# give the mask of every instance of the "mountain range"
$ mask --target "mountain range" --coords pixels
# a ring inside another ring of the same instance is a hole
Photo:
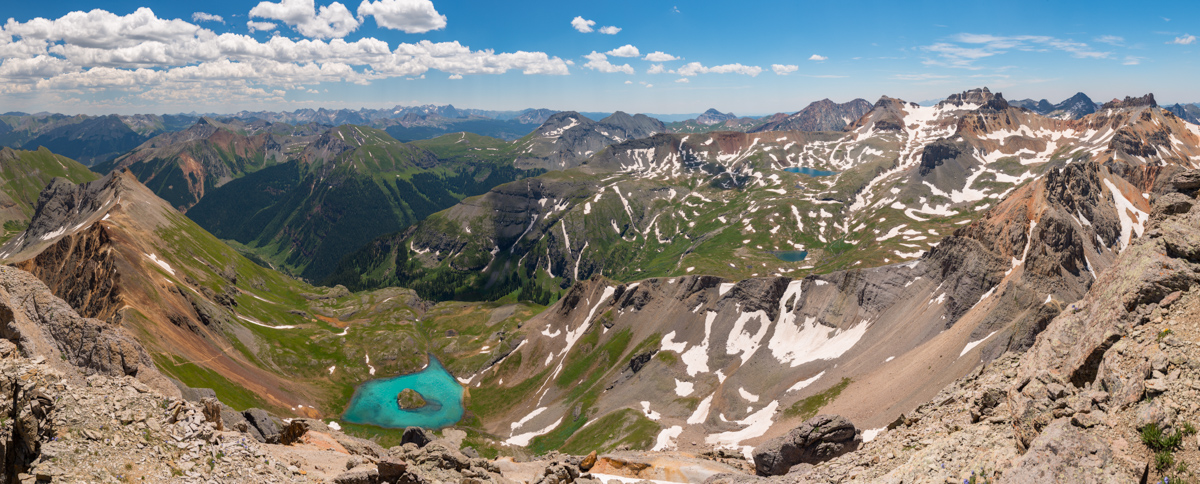
[[[1081,92],[1057,104],[1051,104],[1048,100],[1035,101],[1028,99],[1013,102],[1012,105],[1028,109],[1041,115],[1063,119],[1077,119],[1095,112],[1099,106],[1083,93]]]
[[[1080,299],[1145,226],[1155,188],[1200,155],[1198,129],[1155,105],[1151,96],[1121,100],[1078,120],[1052,119],[1009,105],[1002,96],[983,89],[952,95],[935,107],[923,107],[885,96],[844,133],[666,134],[615,144],[576,168],[509,183],[375,243],[349,259],[353,272],[374,274],[370,280],[339,281],[357,289],[398,284],[435,299],[494,298],[517,291],[522,299],[558,294],[555,308],[530,321],[519,364],[496,367],[469,378],[485,386],[537,380],[539,391],[522,400],[539,404],[513,407],[493,432],[536,412],[527,425],[568,431],[573,407],[595,408],[598,418],[610,409],[637,407],[639,397],[675,384],[680,400],[650,408],[692,441],[741,447],[747,443],[720,421],[749,423],[792,407],[849,379],[838,391],[858,398],[838,412],[870,428],[882,427],[982,361],[1030,347],[1040,330],[1067,305]],[[631,346],[675,355],[652,360],[646,377],[624,376],[621,360],[602,360],[596,352],[626,338]],[[931,357],[946,358],[935,372],[907,363]],[[788,173],[792,167],[814,169],[820,176]],[[806,250],[802,263],[781,256]]]
[[[372,119],[373,112],[296,111],[290,119],[197,117],[188,127],[158,133],[92,167],[102,175],[51,151],[0,150],[8,239],[0,248],[4,263],[32,275],[75,312],[131,334],[120,347],[123,375],[162,374],[177,381],[182,395],[204,387],[237,412],[259,407],[283,417],[331,420],[348,434],[400,443],[403,431],[337,421],[361,382],[426,369],[436,357],[466,390],[465,437],[480,454],[648,450],[644,469],[667,469],[654,452],[694,450],[740,466],[820,413],[847,418],[864,448],[819,466],[795,466],[792,477],[861,475],[961,480],[929,465],[942,456],[956,473],[975,455],[1015,475],[1053,467],[1046,445],[1074,450],[1085,437],[1116,482],[1133,473],[1113,455],[1143,456],[1139,441],[1098,442],[1105,427],[1136,439],[1134,418],[1171,426],[1197,416],[1196,408],[1171,404],[1195,377],[1174,332],[1167,312],[1192,304],[1196,239],[1190,213],[1200,181],[1200,131],[1185,106],[1159,107],[1152,94],[1096,104],[1081,93],[1061,103],[1018,101],[982,88],[952,94],[931,107],[893,98],[813,103],[797,113],[763,118],[736,131],[719,128],[741,119],[712,110],[688,125],[716,129],[682,132],[651,117],[617,112],[595,121],[578,112],[524,112],[542,124],[512,141],[462,132],[406,143],[374,123],[418,123],[483,115],[449,107],[417,109]],[[27,136],[65,117],[17,115]],[[108,136],[60,135],[85,141],[83,152],[112,151]],[[61,349],[65,362],[107,374],[119,372]],[[59,347],[73,348],[68,331],[46,330]],[[840,462],[868,462],[883,459],[853,472]],[[970,439],[975,448],[955,450],[955,439]]]

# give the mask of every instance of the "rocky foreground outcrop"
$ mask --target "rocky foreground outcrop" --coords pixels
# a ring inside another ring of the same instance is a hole
[[[783,436],[772,439],[754,449],[753,458],[757,474],[766,476],[786,474],[792,466],[799,464],[816,464],[855,450],[862,444],[862,433],[846,418],[834,415],[818,415]]]
[[[22,355],[44,357],[61,370],[68,369],[86,374],[98,374],[116,377],[131,376],[167,395],[178,395],[178,391],[157,371],[149,355],[128,330],[96,319],[82,317],[65,302],[52,294],[45,284],[29,273],[12,267],[0,266],[0,336],[16,345]]]

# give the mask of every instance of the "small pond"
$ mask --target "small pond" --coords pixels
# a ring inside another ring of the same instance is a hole
[[[789,167],[784,169],[785,172],[798,173],[816,177],[837,175],[839,172],[819,170],[807,167]]]
[[[778,251],[773,254],[779,259],[786,262],[800,262],[805,260],[807,256],[807,251],[801,250],[795,251]]]
[[[441,364],[436,358],[430,355],[427,367],[416,373],[364,382],[356,390],[342,419],[350,423],[374,425],[389,428],[404,428],[410,426],[436,429],[456,424],[463,416],[463,387]],[[401,410],[396,398],[405,388],[410,388],[421,394],[427,404],[419,409]]]

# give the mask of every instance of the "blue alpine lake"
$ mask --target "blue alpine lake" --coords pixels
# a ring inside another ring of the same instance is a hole
[[[800,262],[805,260],[807,256],[807,251],[800,250],[798,251],[785,251],[775,252],[774,255],[779,259],[786,262]]]
[[[819,170],[807,167],[789,167],[784,169],[785,172],[798,173],[816,177],[825,176],[832,176],[837,174],[839,172]]]
[[[364,382],[356,390],[342,419],[350,423],[374,425],[389,428],[402,428],[413,426],[434,429],[450,426],[458,422],[464,415],[463,398],[463,386],[430,354],[428,365],[421,372]],[[410,388],[421,394],[427,404],[419,409],[401,410],[396,399],[399,393]]]

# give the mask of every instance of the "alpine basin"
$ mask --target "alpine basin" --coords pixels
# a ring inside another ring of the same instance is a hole
[[[450,426],[458,422],[464,414],[463,399],[463,386],[430,354],[428,365],[421,372],[364,382],[357,388],[342,419],[350,423],[374,425],[389,428],[402,428],[413,426],[434,429]],[[427,401],[425,406],[409,410],[400,409],[396,399],[399,393],[407,388],[415,390]]]

